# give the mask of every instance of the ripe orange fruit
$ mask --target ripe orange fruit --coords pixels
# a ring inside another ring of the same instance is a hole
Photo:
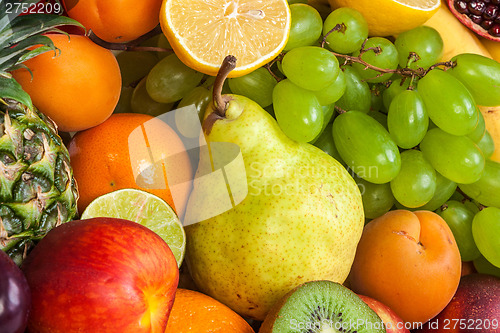
[[[114,114],[102,124],[87,130],[76,133],[71,140],[68,146],[72,168],[79,190],[80,197],[78,203],[78,208],[80,215],[90,202],[101,195],[123,188],[133,188],[146,191],[158,196],[167,202],[176,212],[179,216],[183,215],[191,186],[190,181],[193,171],[189,157],[181,140],[170,126],[159,119],[145,114],[120,113]],[[175,185],[175,197],[173,197],[170,188]],[[174,154],[176,158],[166,158]]]
[[[108,42],[115,43],[124,43],[135,39],[145,34],[155,28],[159,22],[159,11],[161,6],[162,0],[143,0],[139,1],[129,0],[64,0],[63,3],[69,17],[73,18],[83,24],[87,29],[91,29],[98,37]]]
[[[170,315],[165,333],[188,333],[186,332],[201,333],[217,332],[226,333],[254,333],[254,331],[244,319],[228,307],[216,300],[200,292],[178,288],[176,292],[174,303]]]
[[[191,68],[203,73],[211,75],[216,75],[226,55],[233,55],[237,58],[236,68],[231,71],[229,77],[241,76],[258,68],[275,58],[284,48],[289,36],[291,16],[287,0],[271,0],[263,1],[255,0],[231,1],[168,0],[164,0],[160,12],[160,23],[163,31],[174,51],[181,61]]]
[[[70,132],[83,130],[98,125],[107,119],[112,113],[119,99],[121,88],[121,76],[119,66],[112,52],[95,44],[88,37],[77,35],[49,34],[48,36],[59,50],[55,56],[53,52],[46,52],[23,63],[31,70],[32,74],[26,69],[18,69],[12,73],[14,77],[31,97],[35,106],[56,123],[60,131]]]

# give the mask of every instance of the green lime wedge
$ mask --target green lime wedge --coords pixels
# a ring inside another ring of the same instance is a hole
[[[99,217],[112,217],[125,219],[139,223],[153,231],[161,237],[168,244],[174,255],[179,267],[183,261],[186,243],[186,238],[184,229],[178,217],[169,204],[157,196],[147,192],[135,189],[121,189],[116,191],[105,194],[95,199],[89,204],[81,215],[81,219],[85,219]]]

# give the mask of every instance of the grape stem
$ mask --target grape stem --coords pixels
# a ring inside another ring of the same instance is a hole
[[[101,39],[93,33],[91,29],[86,35],[95,43],[100,46],[110,50],[127,51],[141,51],[158,52],[162,52],[173,53],[173,49],[150,46],[139,46],[139,44],[161,33],[162,31],[159,25],[149,32],[132,41],[125,43],[113,43],[105,41]]]

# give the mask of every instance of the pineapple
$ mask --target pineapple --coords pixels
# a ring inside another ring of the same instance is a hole
[[[32,14],[23,16],[9,17],[6,12],[4,1],[0,0],[0,249],[4,251],[19,265],[32,247],[51,229],[74,218],[77,211],[76,204],[78,197],[77,187],[70,164],[68,152],[57,132],[55,124],[35,108],[29,96],[8,72],[23,66],[22,62],[44,52],[57,51],[50,39],[40,34],[51,31],[58,31],[57,26],[79,24],[75,21],[62,16],[43,14]]]

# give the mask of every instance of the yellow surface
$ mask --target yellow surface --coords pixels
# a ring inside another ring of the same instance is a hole
[[[424,24],[437,30],[440,34],[444,43],[444,47],[442,61],[450,60],[454,56],[463,53],[474,53],[489,57],[491,57],[488,51],[471,30],[466,27],[452,14],[444,3],[443,3],[438,11]]]

